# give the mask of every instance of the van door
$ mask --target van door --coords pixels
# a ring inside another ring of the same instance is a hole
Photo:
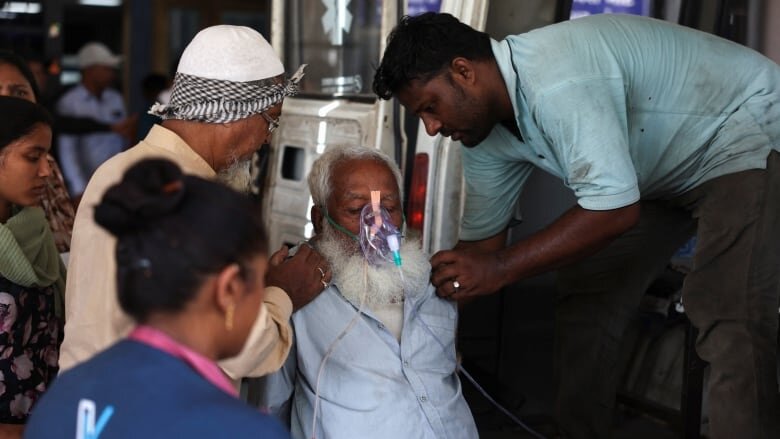
[[[459,145],[439,136],[428,136],[415,116],[407,116],[396,100],[381,101],[373,94],[371,86],[375,66],[379,64],[387,35],[402,15],[436,11],[448,12],[478,29],[490,28],[494,38],[525,31],[553,22],[568,14],[567,1],[530,0],[521,2],[506,0],[410,0],[392,1],[370,0],[331,1],[325,0],[274,0],[272,4],[271,41],[290,72],[303,62],[308,64],[299,95],[285,100],[281,124],[274,138],[260,184],[271,248],[276,249],[283,244],[292,245],[310,237],[313,232],[310,216],[311,199],[305,179],[314,160],[331,145],[359,145],[380,149],[396,160],[404,175],[408,226],[407,233],[421,237],[424,251],[432,252],[453,246],[457,241],[462,205],[462,176]]]
[[[377,0],[326,1],[320,0],[274,0],[272,4],[272,43],[291,73],[302,63],[308,64],[299,95],[285,100],[280,126],[273,139],[267,170],[261,189],[271,249],[279,248],[282,244],[293,245],[312,236],[313,230],[310,217],[311,200],[306,180],[313,161],[329,147],[336,145],[359,145],[382,150],[402,165],[404,148],[401,136],[393,135],[394,116],[391,102],[379,101],[371,90],[374,67],[379,62],[385,36],[397,18],[396,3]]]

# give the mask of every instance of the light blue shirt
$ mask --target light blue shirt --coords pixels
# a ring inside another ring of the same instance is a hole
[[[60,164],[69,190],[72,195],[80,195],[94,172],[102,163],[127,147],[127,141],[118,134],[108,131],[81,135],[65,134],[60,134],[58,140],[58,152]],[[57,103],[57,113],[64,116],[90,118],[98,122],[112,125],[122,120],[127,116],[122,96],[117,91],[110,89],[105,89],[99,99],[88,91],[82,84],[78,84],[62,96]]]
[[[278,413],[294,391],[291,407],[291,430],[293,438],[308,439],[312,437],[312,422],[318,373],[325,353],[334,345],[319,381],[319,402],[316,437],[323,439],[376,439],[387,438],[444,439],[477,438],[478,434],[471,412],[462,394],[460,382],[456,372],[455,336],[457,320],[456,303],[436,297],[434,288],[429,283],[425,291],[414,296],[407,295],[403,308],[404,320],[400,343],[369,310],[364,310],[353,327],[340,340],[335,341],[358,313],[357,307],[341,295],[333,285],[292,316],[296,338],[293,350],[282,370],[265,378],[265,391],[263,405]]]
[[[535,166],[559,177],[574,193],[581,207],[595,211],[621,208],[642,199],[667,199],[683,193],[712,178],[749,169],[766,168],[766,158],[772,149],[780,149],[780,66],[752,50],[713,35],[658,20],[625,15],[596,15],[549,26],[491,44],[511,100],[523,142],[498,124],[486,140],[474,148],[462,148],[466,189],[466,201],[460,239],[469,240],[485,239],[506,228],[524,183]]]

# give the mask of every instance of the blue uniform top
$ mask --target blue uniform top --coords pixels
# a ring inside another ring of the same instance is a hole
[[[466,186],[466,202],[460,237],[465,240],[485,239],[506,228],[524,183],[535,166],[563,179],[584,209],[605,210],[623,207],[642,199],[662,199],[677,196],[714,177],[750,169],[765,168],[766,158],[772,149],[780,150],[780,66],[752,50],[713,35],[658,20],[624,15],[596,15],[550,26],[492,43],[493,52],[509,93],[523,141],[498,124],[485,141],[473,148],[462,148]]]
[[[226,393],[208,381],[179,359],[157,349],[135,341],[125,340],[61,375],[34,408],[24,434],[25,438],[124,438],[255,438],[288,439],[289,435],[278,421]],[[77,435],[78,430],[87,431],[93,428],[97,435]],[[79,411],[88,413],[79,417]]]

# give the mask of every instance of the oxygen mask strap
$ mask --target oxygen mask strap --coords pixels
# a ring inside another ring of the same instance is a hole
[[[322,210],[326,219],[334,228],[343,233],[358,243],[359,239],[358,236],[345,228],[339,224],[334,220],[332,218],[328,213],[327,209],[323,205]]]

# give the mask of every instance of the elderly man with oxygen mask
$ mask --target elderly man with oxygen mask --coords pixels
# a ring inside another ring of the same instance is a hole
[[[457,312],[455,303],[437,297],[429,281],[430,265],[418,242],[404,240],[400,231],[403,226],[401,176],[396,164],[377,150],[361,147],[341,147],[327,150],[314,164],[308,180],[313,202],[311,215],[316,235],[308,244],[315,247],[328,261],[332,269],[332,282],[322,294],[291,316],[296,337],[293,351],[281,371],[264,379],[261,402],[289,423],[294,438],[476,438],[477,433],[473,418],[462,393],[456,370],[455,335]]]

